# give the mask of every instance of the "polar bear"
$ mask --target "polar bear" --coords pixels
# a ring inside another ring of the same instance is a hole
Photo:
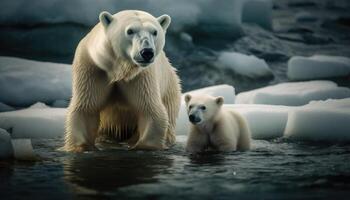
[[[207,95],[193,95],[187,94],[185,96],[185,100],[190,123],[191,122],[189,135],[186,147],[187,152],[195,153],[203,151],[209,148],[220,151],[235,151],[237,150],[242,151],[250,149],[250,136],[251,136],[249,128],[244,118],[238,113],[231,109],[222,106],[224,102],[224,97],[215,97]]]
[[[77,48],[73,62],[73,92],[66,120],[65,143],[63,148],[67,151],[79,152],[95,149],[95,141],[97,137],[105,135],[111,136],[120,141],[127,141],[131,149],[162,150],[175,143],[175,125],[181,102],[181,91],[180,82],[175,70],[169,62],[163,50],[165,43],[165,33],[172,19],[167,15],[163,15],[157,18],[146,12],[134,10],[125,10],[113,15],[107,12],[102,12],[99,17],[100,22],[81,40]]]

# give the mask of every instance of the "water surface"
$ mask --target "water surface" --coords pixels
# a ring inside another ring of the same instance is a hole
[[[337,145],[308,143],[303,143],[281,140],[268,141],[262,140],[253,140],[253,150],[246,152],[218,153],[211,152],[198,155],[191,155],[184,152],[186,136],[178,136],[178,143],[168,151],[128,151],[122,148],[112,145],[99,152],[89,152],[81,154],[74,154],[56,151],[63,144],[63,139],[49,139],[33,140],[34,149],[41,159],[35,162],[5,161],[0,161],[0,188],[1,196],[7,199],[70,199],[75,198],[92,199],[127,198],[176,199],[188,198],[193,199],[314,199],[347,199],[350,187],[350,145],[342,144]]]

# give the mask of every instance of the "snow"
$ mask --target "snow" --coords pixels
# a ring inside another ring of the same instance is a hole
[[[226,69],[231,70],[240,75],[245,76],[251,78],[268,77],[273,75],[271,70],[265,61],[266,60],[260,59],[252,55],[247,55],[239,53],[231,52],[222,52],[219,56],[218,61],[218,65],[224,69]]]
[[[297,106],[304,105],[308,103],[313,100],[317,100],[338,99],[350,97],[350,89],[343,87],[338,87],[337,84],[331,81],[309,81],[307,82],[297,82],[283,83],[258,89],[252,90],[247,92],[243,92],[237,95],[236,99],[236,103],[243,104],[263,104],[278,105]]]
[[[350,97],[345,99],[337,100],[332,100],[313,102],[305,106],[300,107],[293,110],[289,113],[288,120],[284,133],[285,137],[298,140],[309,141],[326,141],[330,142],[335,141],[346,142],[350,141]]]
[[[0,102],[12,106],[23,107],[28,106],[36,102],[43,102],[49,104],[56,100],[69,100],[71,96],[71,90],[72,86],[71,79],[71,65],[43,62],[33,61],[19,58],[7,57],[0,57],[0,89],[1,93],[0,98]]]
[[[180,135],[187,135],[187,134],[189,130],[188,118],[187,114],[186,105],[184,101],[184,96],[187,94],[196,95],[201,94],[205,94],[215,96],[223,96],[224,98],[225,103],[229,103],[231,104],[235,102],[235,88],[229,85],[215,85],[217,86],[213,86],[200,89],[191,91],[183,94],[181,100],[181,105],[178,118],[177,117],[176,133]]]
[[[169,14],[172,18],[173,26],[170,28],[178,30],[185,26],[194,26],[198,24],[209,24],[216,25],[218,24],[229,25],[238,30],[241,25],[242,19],[248,22],[256,23],[264,27],[269,27],[271,24],[272,0],[235,0],[229,3],[225,1],[207,0],[192,0],[194,1],[180,0],[176,1],[168,0],[157,1],[153,0],[146,0],[142,1],[136,0],[106,0],[98,2],[94,0],[75,0],[74,2],[67,0],[38,0],[31,2],[24,0],[3,0],[0,4],[0,8],[7,8],[2,10],[0,18],[0,24],[4,25],[25,24],[29,25],[53,23],[65,23],[69,22],[74,23],[83,24],[87,26],[93,26],[98,20],[98,16],[101,11],[106,10],[112,13],[127,9],[135,9],[148,11],[156,16],[163,14]]]
[[[11,142],[11,137],[9,133],[5,130],[0,128],[0,159],[4,159],[9,158],[13,155],[13,150]]]
[[[64,130],[64,125],[65,119],[66,109],[60,108],[52,108],[45,106],[41,104],[36,104],[36,105],[26,109],[9,112],[4,112],[0,113],[0,128],[7,130],[11,130],[11,138],[54,138],[59,136],[63,136]]]
[[[294,80],[304,80],[324,78],[330,77],[345,76],[350,75],[350,58],[346,57],[338,56],[315,55],[310,57],[295,56],[291,58],[288,62],[288,70],[287,75],[289,79]]]

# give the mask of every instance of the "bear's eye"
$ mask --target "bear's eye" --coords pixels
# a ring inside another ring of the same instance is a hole
[[[202,106],[200,107],[202,110],[206,110],[206,106]]]
[[[190,104],[189,109],[192,109],[193,107],[193,105],[191,105]]]
[[[158,32],[156,31],[154,31],[153,34],[155,36],[157,36]]]
[[[134,31],[132,29],[128,29],[127,32],[128,35],[130,35],[134,34]]]

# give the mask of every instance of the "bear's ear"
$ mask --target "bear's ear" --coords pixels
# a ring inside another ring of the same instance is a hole
[[[217,104],[217,105],[221,106],[224,102],[224,98],[221,96],[217,97],[216,97],[215,101]]]
[[[163,30],[167,30],[167,29],[169,26],[171,22],[171,19],[169,15],[163,15],[157,18],[157,19],[159,23],[163,29]]]
[[[192,98],[191,95],[187,94],[185,96],[185,102],[188,103],[191,99]]]
[[[110,25],[113,20],[113,16],[108,12],[106,11],[104,11],[100,13],[99,18],[100,21],[105,28],[106,28]]]

